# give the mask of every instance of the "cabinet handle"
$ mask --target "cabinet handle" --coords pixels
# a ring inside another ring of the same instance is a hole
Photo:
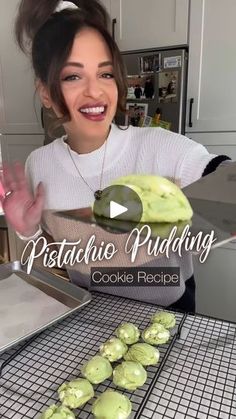
[[[193,126],[192,121],[192,107],[194,102],[194,98],[191,98],[190,101],[189,116],[189,127],[192,127]]]
[[[117,22],[117,19],[115,18],[113,19],[112,20],[112,37],[115,42],[115,26]]]
[[[41,107],[41,125],[44,130],[44,124],[43,111],[43,107]]]

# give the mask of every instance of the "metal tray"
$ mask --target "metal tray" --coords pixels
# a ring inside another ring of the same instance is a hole
[[[25,287],[24,290],[28,287],[29,291],[34,293],[37,298],[42,298],[45,304],[51,303],[54,305],[54,314],[50,304],[48,313],[44,311],[42,318],[40,313],[33,309],[29,315],[28,326],[27,323],[27,311],[24,315],[26,322],[20,331],[14,321],[14,313],[10,313],[8,308],[12,303],[12,301],[6,300],[6,311],[1,305],[1,317],[0,338],[4,327],[8,330],[7,325],[8,315],[12,328],[12,332],[10,338],[0,340],[0,353],[5,351],[45,329],[74,312],[80,309],[91,301],[91,294],[87,291],[64,280],[61,276],[42,269],[38,267],[33,267],[30,274],[26,274],[26,269],[18,260],[10,263],[0,265],[0,286],[3,284],[2,280],[9,280],[9,287],[6,281],[6,296],[11,296],[10,288],[10,284],[19,287]],[[14,301],[19,299],[19,308],[25,309],[26,304],[22,303],[20,292],[18,296],[15,292]],[[32,328],[32,318],[35,313],[39,315],[36,322],[37,326]],[[5,290],[1,290],[1,298],[4,299],[3,294]],[[23,313],[19,311],[19,317]]]
[[[150,227],[152,239],[158,237],[162,240],[169,238],[172,228],[177,227],[175,237],[180,237],[185,227],[189,225],[189,231],[192,237],[196,237],[200,232],[203,236],[210,234],[213,230],[216,240],[211,247],[213,249],[223,245],[236,239],[236,204],[229,203],[225,203],[189,198],[194,213],[191,220],[174,223],[138,223],[101,217],[94,216],[92,209],[88,207],[79,209],[60,211],[54,211],[54,215],[66,219],[83,223],[92,226],[96,229],[101,228],[112,234],[122,233],[126,234],[136,227],[140,230],[144,225]],[[147,230],[141,230],[141,235],[146,236]],[[190,252],[197,253],[194,245]]]
[[[151,236],[155,237],[159,236],[162,240],[168,237],[173,227],[177,227],[176,237],[178,237],[182,232],[185,226],[189,224],[191,228],[191,220],[179,222],[171,223],[156,223],[140,222],[140,223],[129,221],[123,220],[119,220],[97,216],[95,217],[93,213],[92,208],[86,207],[87,208],[73,209],[74,210],[56,211],[53,213],[57,216],[71,220],[82,222],[91,225],[98,226],[107,231],[114,234],[121,233],[125,234],[130,232],[136,227],[140,229],[144,226],[148,225],[151,230]],[[140,234],[142,235],[146,235],[146,231]]]

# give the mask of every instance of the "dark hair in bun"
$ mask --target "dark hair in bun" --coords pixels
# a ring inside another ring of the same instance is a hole
[[[60,78],[61,71],[69,55],[73,45],[75,35],[84,28],[90,27],[98,31],[103,37],[110,51],[113,60],[114,74],[118,90],[118,110],[124,111],[127,91],[125,70],[121,55],[117,46],[110,34],[109,29],[110,19],[104,7],[96,0],[72,0],[79,9],[65,9],[59,12],[54,12],[60,1],[56,0],[21,0],[15,25],[15,33],[18,44],[24,53],[30,53],[35,74],[48,88],[52,99],[64,117],[60,119],[60,124],[64,123],[70,120],[70,116],[61,91]]]

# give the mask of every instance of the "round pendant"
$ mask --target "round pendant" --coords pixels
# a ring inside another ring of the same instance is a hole
[[[94,192],[94,196],[96,200],[100,200],[102,195],[102,190],[98,190]]]

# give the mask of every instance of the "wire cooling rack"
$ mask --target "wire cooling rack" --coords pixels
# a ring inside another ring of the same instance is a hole
[[[160,346],[161,362],[158,367],[148,367],[148,379],[144,386],[134,392],[123,391],[132,401],[133,408],[131,418],[158,419],[165,418],[186,419],[211,419],[215,418],[226,419],[236,418],[236,324],[200,316],[177,314],[177,324],[182,325],[180,339],[175,338],[168,344]],[[151,314],[157,310],[155,306],[121,298],[98,294],[94,294],[94,300],[76,315],[71,316],[59,324],[42,333],[6,366],[1,381],[0,408],[0,417],[6,419],[37,418],[42,410],[47,406],[58,401],[57,392],[59,385],[80,375],[80,366],[96,353],[100,344],[111,336],[117,325],[123,321],[132,321],[142,329],[146,327]],[[87,403],[83,409],[76,410],[77,418],[90,419],[91,404]],[[94,388],[96,396],[108,388],[115,388],[109,379]]]
[[[170,353],[146,404],[138,411],[142,418],[173,418],[180,419],[185,418],[214,419],[218,418],[223,419],[236,418],[236,325],[231,323],[204,317],[188,315],[184,322],[181,333],[181,338],[175,341]]]
[[[5,366],[0,383],[0,417],[6,419],[37,418],[46,406],[58,402],[57,388],[64,382],[71,380],[80,376],[80,369],[82,364],[97,353],[100,344],[112,336],[116,327],[123,321],[132,321],[142,330],[148,325],[151,314],[157,310],[156,306],[126,299],[94,293],[92,302],[76,314],[72,315],[57,325],[45,331],[24,347],[22,351]],[[118,390],[128,396],[132,403],[132,417],[137,417],[138,411],[143,405],[146,395],[151,391],[152,385],[158,373],[163,366],[176,336],[168,344],[159,346],[161,355],[159,367],[147,367],[148,379],[141,389],[131,392]],[[83,408],[75,411],[79,419],[86,419],[91,417],[91,403],[88,402]],[[110,379],[94,387],[95,395],[99,395],[108,388],[115,388]],[[183,322],[184,316],[176,312],[177,324],[179,325]],[[5,353],[2,360],[4,363],[9,355],[14,355],[14,350],[9,353]]]

